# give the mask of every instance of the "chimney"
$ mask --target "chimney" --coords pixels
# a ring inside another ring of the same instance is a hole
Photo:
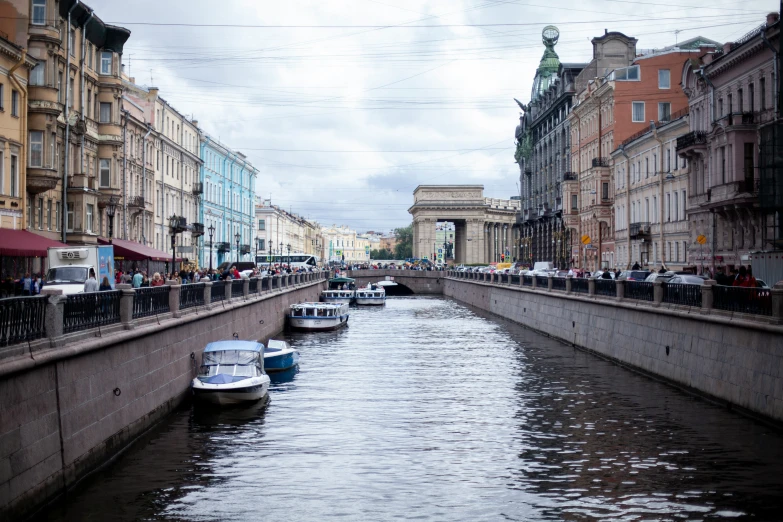
[[[135,77],[130,77],[129,80],[130,83],[135,84]]]
[[[157,97],[159,92],[159,89],[156,87],[151,87],[150,86],[149,91],[150,96]]]
[[[727,54],[731,52],[733,44],[733,42],[725,42],[723,46],[723,50],[724,54]]]
[[[779,13],[773,12],[767,15],[766,19],[766,23],[767,27],[771,26],[779,21]]]
[[[707,53],[703,58],[702,60],[704,65],[706,65],[710,64],[713,60],[713,53]]]
[[[191,119],[191,123],[196,127],[198,127],[198,120],[193,119],[192,121]]]

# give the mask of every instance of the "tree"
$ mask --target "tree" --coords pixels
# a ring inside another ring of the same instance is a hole
[[[390,260],[394,259],[394,253],[385,248],[383,249],[375,250],[371,250],[371,260]]]
[[[412,249],[413,243],[413,225],[411,224],[406,227],[394,229],[394,233],[398,241],[398,243],[395,248],[395,259],[401,260],[413,257],[413,253]]]

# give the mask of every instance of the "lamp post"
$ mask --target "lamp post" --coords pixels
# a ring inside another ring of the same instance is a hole
[[[239,232],[238,231],[235,235],[236,244],[237,248],[237,262],[239,262],[239,258],[240,242],[241,236]]]
[[[282,265],[282,260],[283,246],[284,246],[282,242],[280,242],[279,245],[278,255],[280,256],[281,260],[280,259]]]
[[[116,207],[118,198],[115,196],[111,196],[106,206],[106,213],[108,220],[108,235],[111,243],[113,236],[113,224],[114,218],[116,211]]]
[[[287,245],[288,257],[287,262],[290,269],[290,257],[291,247],[290,243],[288,244]]]
[[[256,238],[256,249],[255,264],[257,267],[258,263],[258,253],[260,245],[261,240],[260,238]]]
[[[212,271],[212,255],[213,241],[213,237],[215,230],[215,228],[211,223],[209,227],[208,226],[208,231],[210,240],[209,259],[209,268],[210,274]]]
[[[507,235],[508,226],[509,225],[505,224],[503,225],[502,248],[503,250],[501,256],[501,260],[505,262],[508,250]]]
[[[171,273],[175,272],[175,267],[176,259],[175,261],[176,239],[176,234],[179,229],[179,218],[175,215],[170,217],[169,223],[171,232],[172,263],[172,268]]]

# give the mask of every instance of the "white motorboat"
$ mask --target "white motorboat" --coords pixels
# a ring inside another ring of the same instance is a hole
[[[352,303],[355,297],[355,279],[344,277],[337,277],[329,280],[328,282],[327,289],[321,292],[320,300],[324,302],[337,302]]]
[[[214,342],[207,345],[202,356],[202,362],[198,375],[192,382],[193,393],[196,398],[213,404],[226,405],[257,401],[267,396],[270,380],[264,369],[264,345],[255,341],[226,340]]]
[[[285,371],[297,365],[299,360],[299,352],[293,349],[286,341],[269,339],[264,352],[264,363],[265,371],[270,373],[273,372]]]
[[[368,283],[367,287],[360,288],[356,290],[356,305],[385,305],[386,293],[383,287],[373,283]]]
[[[295,329],[307,331],[323,331],[334,330],[347,325],[349,314],[349,307],[348,303],[324,303],[306,302],[292,305],[291,304],[288,317],[290,326]]]

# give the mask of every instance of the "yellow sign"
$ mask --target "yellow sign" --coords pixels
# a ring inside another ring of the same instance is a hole
[[[698,235],[700,236],[697,236],[696,241],[698,244],[702,245],[706,244],[707,240],[706,236],[702,235]]]
[[[583,235],[581,238],[581,242],[585,245],[589,244],[591,243],[591,239],[590,236],[587,235]]]

